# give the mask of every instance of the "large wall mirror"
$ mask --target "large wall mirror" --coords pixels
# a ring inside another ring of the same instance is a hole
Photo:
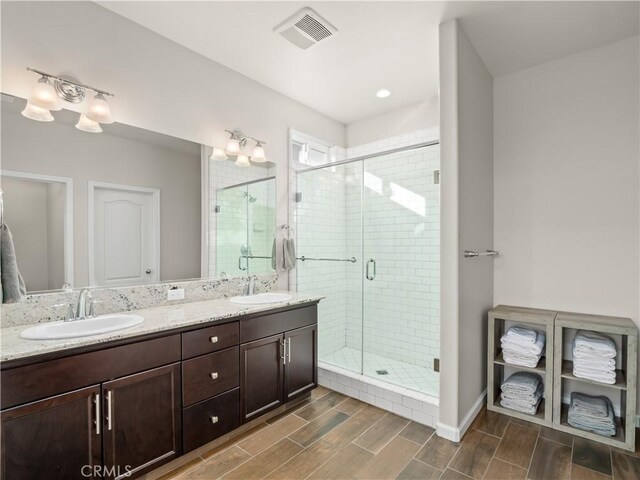
[[[60,290],[66,282],[75,288],[90,286],[125,286],[226,275],[233,276],[275,271],[272,257],[275,226],[275,167],[269,162],[248,167],[236,165],[233,160],[209,160],[210,149],[189,141],[118,123],[102,125],[103,133],[88,133],[74,128],[79,114],[65,110],[57,111],[53,122],[33,121],[20,115],[26,100],[2,94],[1,178],[3,220],[12,232],[19,269],[29,292]]]

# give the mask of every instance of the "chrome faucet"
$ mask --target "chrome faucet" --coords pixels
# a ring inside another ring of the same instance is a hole
[[[257,276],[255,275],[251,275],[248,280],[247,284],[244,290],[244,296],[250,296],[255,294],[255,282],[257,278]]]
[[[93,301],[90,290],[85,288],[80,291],[77,304],[76,310],[76,314],[75,319],[86,319],[88,315],[91,318],[94,314]],[[89,310],[87,315],[87,304],[89,304]]]

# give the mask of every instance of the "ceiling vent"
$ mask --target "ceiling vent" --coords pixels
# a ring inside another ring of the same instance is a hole
[[[315,11],[310,8],[304,8],[274,28],[275,32],[280,34],[291,43],[300,48],[305,50],[319,42],[337,34],[337,29]]]

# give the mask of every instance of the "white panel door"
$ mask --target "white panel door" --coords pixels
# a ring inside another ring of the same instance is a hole
[[[90,244],[90,268],[91,284],[97,286],[117,286],[158,282],[160,277],[159,266],[159,191],[122,186],[103,186],[95,184],[90,186],[92,202],[93,223],[90,220]]]

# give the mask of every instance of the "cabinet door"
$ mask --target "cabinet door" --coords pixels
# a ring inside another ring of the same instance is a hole
[[[317,325],[310,326],[301,328],[285,333],[285,381],[284,386],[286,402],[300,395],[313,389],[317,386]]]
[[[104,440],[104,460],[106,471],[116,478],[126,478],[127,472],[134,472],[136,476],[156,468],[181,454],[181,446],[180,363],[175,364],[147,371],[105,383],[102,387],[104,406],[103,422]]]
[[[100,392],[99,385],[83,389],[20,406],[3,411],[1,415],[2,430],[1,437],[2,448],[1,477],[5,480],[32,479],[64,479],[92,477],[93,467],[99,468],[102,462],[101,447],[101,435],[98,426]]]
[[[241,379],[241,420],[245,422],[281,405],[284,403],[283,384],[283,363],[282,358],[284,354],[283,341],[283,335],[277,335],[240,345]]]

